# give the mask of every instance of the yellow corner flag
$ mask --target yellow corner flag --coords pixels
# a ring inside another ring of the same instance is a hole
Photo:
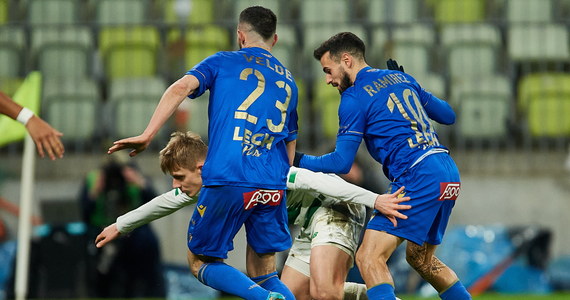
[[[37,115],[39,114],[41,93],[41,73],[38,71],[32,71],[26,78],[13,97],[14,101],[23,106],[26,107],[32,111]],[[11,118],[2,115],[0,118],[0,146],[23,139],[26,134],[26,130],[24,126]]]

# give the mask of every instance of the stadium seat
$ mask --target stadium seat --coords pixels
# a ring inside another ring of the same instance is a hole
[[[166,23],[171,25],[178,24],[182,25],[195,24],[205,25],[214,23],[215,17],[214,10],[215,1],[207,0],[158,0],[164,9],[163,14],[164,14],[163,18]]]
[[[228,31],[222,27],[214,25],[206,25],[204,26],[199,26],[185,27],[183,31],[179,29],[174,29],[169,32],[167,38],[167,43],[170,51],[174,51],[174,53],[181,53],[182,61],[179,66],[174,66],[176,77],[195,66],[198,63],[209,56],[214,54],[219,51],[231,50],[231,44]],[[172,57],[175,55],[168,53]],[[179,49],[173,50],[177,47]]]
[[[298,46],[299,44],[299,40],[297,36],[295,27],[291,25],[286,25],[284,24],[277,27],[278,43],[272,48],[272,53],[287,69],[291,70],[294,74],[298,73],[296,67],[300,65],[298,53],[301,51]]]
[[[367,20],[372,24],[408,24],[416,22],[419,18],[419,0],[367,0],[363,2],[363,8],[366,12]]]
[[[321,43],[338,33],[347,31],[355,34],[362,39],[369,49],[369,44],[366,32],[363,26],[352,24],[345,25],[339,24],[335,26],[325,25],[313,25],[305,26],[303,37],[303,43],[305,63],[307,70],[311,70],[310,76],[319,78],[323,74],[321,64],[313,58],[313,52]]]
[[[24,30],[22,27],[5,25],[0,27],[0,78],[14,78],[22,75],[25,54],[25,37]]]
[[[553,9],[551,0],[508,0],[506,7],[506,20],[510,23],[528,23],[530,22],[543,23],[552,22],[552,9]]]
[[[71,27],[57,28],[50,27],[44,28],[36,28],[32,30],[31,46],[33,59],[36,63],[37,68],[44,74],[48,74],[53,77],[68,77],[72,78],[79,77],[87,77],[91,76],[93,72],[91,70],[94,51],[94,39],[92,33],[88,27],[76,26]]]
[[[449,75],[452,82],[453,83],[464,80],[469,81],[480,76],[485,76],[490,75],[498,71],[497,66],[498,61],[497,56],[497,50],[493,45],[478,43],[474,43],[466,44],[459,44],[449,47],[447,54],[447,63]]]
[[[566,61],[570,59],[569,40],[567,28],[563,25],[557,24],[514,24],[509,26],[507,39],[508,55],[511,60],[516,61]]]
[[[413,76],[426,77],[422,75],[431,74],[431,62],[434,61],[432,50],[435,43],[435,32],[432,27],[421,24],[412,24],[395,27],[392,33],[391,48],[388,48],[388,56],[396,60],[405,67],[406,72]],[[386,63],[382,60],[379,67],[384,68]]]
[[[80,21],[79,7],[80,1],[74,0],[29,0],[28,7],[28,22],[32,25],[70,25]]]
[[[491,45],[496,47],[500,47],[502,43],[501,38],[501,34],[499,28],[490,23],[478,23],[474,24],[470,23],[455,23],[453,24],[447,24],[440,27],[440,42],[444,49],[457,44],[474,43],[482,43]]]
[[[108,78],[129,77],[140,77],[155,76],[158,72],[158,63],[159,51],[161,50],[159,33],[155,27],[147,26],[135,26],[133,27],[104,27],[99,34],[99,49],[103,59],[105,71]]]
[[[318,114],[317,118],[321,124],[318,126],[317,135],[324,141],[334,141],[339,128],[338,109],[340,102],[340,96],[338,90],[334,87],[330,85],[327,85],[324,79],[318,79],[313,85],[313,110]]]
[[[106,114],[110,119],[108,123],[111,125],[109,129],[109,135],[113,138],[120,138],[137,135],[143,132],[151,118],[157,104],[167,87],[163,79],[158,77],[144,77],[142,78],[119,78],[111,80],[108,93],[109,97],[105,110]]]
[[[388,30],[383,26],[377,26],[371,30],[369,41],[370,47],[367,47],[366,55],[371,65],[380,67],[384,65],[386,59],[385,54],[389,39]]]
[[[195,99],[186,99],[183,105],[186,106],[189,112],[188,129],[194,132],[199,134],[202,138],[207,139],[208,135],[208,113],[209,95],[209,91],[207,91],[202,95]]]
[[[4,24],[8,22],[9,10],[9,0],[0,0],[0,24]]]
[[[434,5],[434,18],[437,24],[440,25],[451,23],[473,23],[485,21],[485,0],[463,0],[459,1],[455,0],[439,0],[437,1],[433,1]]]
[[[566,73],[533,73],[523,77],[518,84],[518,107],[526,118],[530,134],[535,137],[570,137],[570,96],[570,75]]]
[[[42,117],[55,128],[64,133],[62,140],[66,143],[89,143],[99,132],[100,121],[101,95],[95,80],[84,78],[52,78],[47,77],[43,84],[42,108]]]
[[[96,14],[95,19],[96,23],[101,26],[118,25],[141,25],[148,19],[146,9],[149,5],[149,0],[99,0],[94,2]]]
[[[507,123],[510,111],[510,106],[512,99],[512,94],[509,80],[505,76],[499,75],[489,75],[487,76],[480,76],[475,80],[462,82],[452,86],[452,95],[451,104],[456,108],[457,114],[457,127],[461,138],[468,139],[497,139],[505,137],[507,133]]]
[[[299,12],[300,10],[300,20],[303,25],[322,25],[326,24],[330,26],[334,24],[332,27],[345,24],[349,21],[351,9],[347,0],[327,0],[325,5],[321,0],[304,0],[300,2]]]

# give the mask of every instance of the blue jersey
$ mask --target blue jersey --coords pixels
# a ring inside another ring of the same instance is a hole
[[[219,52],[205,59],[186,73],[196,77],[200,83],[199,88],[188,97],[194,98],[203,94],[206,90],[210,91],[208,111],[209,122],[208,129],[209,148],[202,172],[203,184],[207,186],[224,185],[273,189],[286,189],[286,180],[289,164],[285,143],[296,139],[297,131],[297,115],[296,111],[298,94],[297,87],[290,72],[269,52],[260,48],[245,48],[238,51]]]
[[[455,114],[449,105],[421,88],[414,78],[402,72],[366,67],[357,74],[354,85],[343,91],[339,108],[339,127],[338,136],[347,139],[353,139],[360,142],[363,137],[367,147],[372,157],[383,165],[388,176],[391,180],[397,178],[419,158],[428,151],[434,148],[446,148],[440,144],[429,118],[442,123],[453,123],[455,119]]]

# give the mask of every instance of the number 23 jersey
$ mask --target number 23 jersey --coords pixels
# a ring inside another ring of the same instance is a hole
[[[208,128],[208,140],[209,148],[202,174],[204,186],[227,185],[273,189],[285,189],[289,163],[285,143],[297,139],[297,114],[298,90],[291,73],[269,52],[262,48],[242,48],[238,51],[227,51],[219,52],[207,58],[186,73],[195,76],[200,82],[199,88],[188,97],[195,98],[203,94],[206,90],[210,91],[208,110],[209,123]]]

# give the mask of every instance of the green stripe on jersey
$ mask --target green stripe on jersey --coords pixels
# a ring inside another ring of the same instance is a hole
[[[296,178],[297,172],[296,170],[295,172],[293,172],[289,175],[288,182],[293,183],[294,183]]]

